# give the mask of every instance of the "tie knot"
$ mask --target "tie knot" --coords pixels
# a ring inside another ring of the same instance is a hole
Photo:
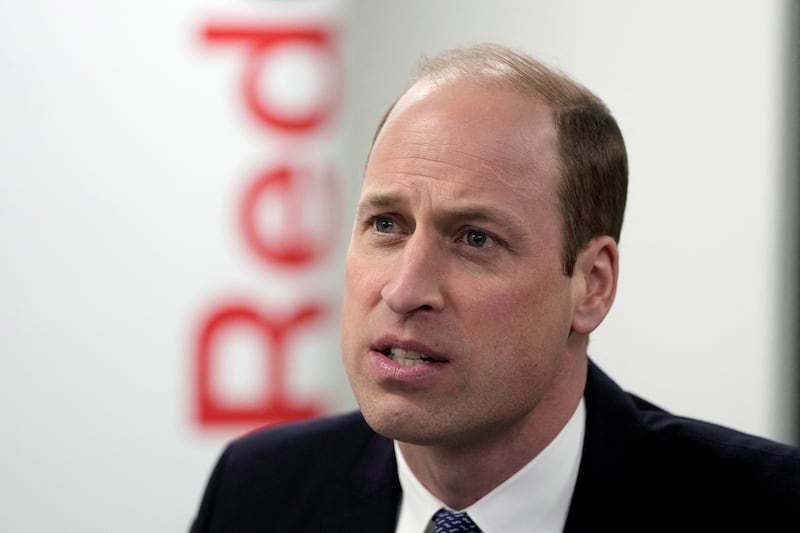
[[[445,509],[441,509],[434,515],[435,529],[435,533],[481,533],[478,527],[467,514],[463,512],[457,513],[452,512]]]

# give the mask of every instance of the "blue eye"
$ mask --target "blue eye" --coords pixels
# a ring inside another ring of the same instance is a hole
[[[391,233],[394,228],[394,222],[389,219],[380,217],[375,219],[373,223],[376,231],[380,233]]]
[[[472,247],[479,248],[486,246],[490,238],[487,234],[482,232],[473,230],[469,230],[465,235],[465,241],[468,245]]]

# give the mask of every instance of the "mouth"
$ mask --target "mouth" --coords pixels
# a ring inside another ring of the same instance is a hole
[[[439,360],[422,352],[394,347],[393,347],[380,350],[383,355],[401,366],[413,366],[438,362],[441,362]]]

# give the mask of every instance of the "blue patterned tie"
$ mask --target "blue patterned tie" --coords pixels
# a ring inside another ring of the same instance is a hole
[[[435,533],[481,533],[478,527],[466,513],[454,513],[442,508],[434,515],[435,527]]]

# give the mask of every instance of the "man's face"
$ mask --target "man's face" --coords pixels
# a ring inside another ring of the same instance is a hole
[[[399,101],[377,139],[368,162],[347,259],[342,326],[342,356],[354,393],[369,424],[377,431],[391,438],[418,444],[464,444],[523,425],[538,407],[557,397],[573,312],[572,279],[563,275],[560,262],[562,245],[561,222],[556,191],[558,179],[556,131],[549,108],[508,90],[487,89],[461,80],[438,85],[422,80]]]

